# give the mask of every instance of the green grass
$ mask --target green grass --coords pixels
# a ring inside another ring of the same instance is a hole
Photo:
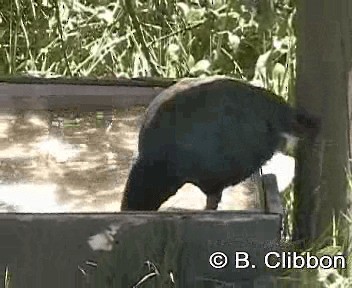
[[[0,12],[0,75],[17,75],[22,74],[46,77],[57,75],[69,77],[74,76],[89,76],[102,78],[155,76],[159,77],[176,78],[206,74],[224,74],[257,82],[265,81],[262,85],[273,88],[276,92],[286,94],[289,83],[288,79],[294,79],[295,36],[293,26],[294,8],[290,0],[279,0],[270,22],[258,14],[256,8],[249,5],[245,6],[239,1],[224,2],[220,0],[204,1],[208,4],[197,4],[197,1],[149,1],[143,0],[129,2],[104,0],[98,2],[87,0],[76,1],[66,0],[43,1],[39,2],[31,1],[6,1]]]

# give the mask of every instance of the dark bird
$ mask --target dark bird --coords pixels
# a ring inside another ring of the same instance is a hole
[[[185,183],[191,183],[199,187],[207,197],[206,209],[216,209],[221,199],[223,189],[241,182],[255,172],[281,148],[283,137],[290,135],[301,138],[305,137],[314,140],[320,129],[320,120],[301,109],[292,108],[280,97],[266,90],[230,78],[217,76],[199,79],[189,79],[183,80],[161,92],[151,103],[147,110],[139,135],[138,154],[132,165],[125,189],[120,210],[156,210]]]

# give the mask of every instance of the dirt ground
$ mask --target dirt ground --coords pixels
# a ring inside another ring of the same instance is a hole
[[[109,117],[101,119],[101,114],[93,113],[87,113],[76,116],[74,112],[56,113],[44,111],[28,111],[19,113],[9,112],[1,112],[0,117],[0,212],[18,212],[41,213],[70,212],[114,212],[119,211],[120,202],[134,152],[137,147],[137,138],[141,117],[146,109],[142,107],[134,107],[127,110],[115,110],[112,114],[112,122],[108,121]],[[231,210],[254,209],[256,203],[253,196],[253,187],[245,182],[234,187],[227,188],[224,192],[223,199],[218,210]],[[186,184],[162,206],[161,210],[184,209],[202,209],[205,205],[205,196],[198,188],[190,184]]]

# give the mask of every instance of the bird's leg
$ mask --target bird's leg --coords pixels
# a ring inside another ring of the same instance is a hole
[[[208,194],[207,193],[207,198],[205,210],[216,210],[218,207],[219,202],[221,201],[222,195],[222,189],[219,193],[219,191]]]

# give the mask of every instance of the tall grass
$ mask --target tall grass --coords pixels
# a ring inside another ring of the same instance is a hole
[[[242,79],[253,80],[257,83],[266,80],[260,85],[269,86],[279,83],[277,87],[273,87],[277,92],[287,94],[289,83],[288,79],[293,79],[295,39],[293,27],[294,8],[289,0],[276,1],[275,11],[269,21],[262,14],[258,6],[244,0],[230,1],[216,0],[199,2],[188,0],[182,1],[150,0],[128,1],[112,1],[108,0],[94,1],[88,0],[18,1],[4,1],[4,6],[0,12],[0,60],[1,74],[25,74],[48,77],[58,75],[67,76],[116,77],[120,76],[131,77],[149,76],[172,77],[197,76],[203,74],[226,74]],[[290,70],[284,69],[289,64]]]

